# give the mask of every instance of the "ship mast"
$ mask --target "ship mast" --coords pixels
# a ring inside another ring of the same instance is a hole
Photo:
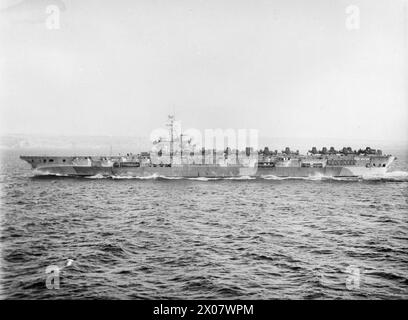
[[[170,126],[170,163],[173,164],[173,158],[174,140],[174,115],[170,115],[168,116],[169,120],[168,126]]]
[[[174,135],[175,127],[174,129],[175,116],[173,115],[169,115],[168,117],[169,121],[167,124],[167,126],[171,128],[169,128],[170,134],[170,163],[173,164],[174,154]],[[181,131],[180,134],[180,136],[176,138],[179,139],[180,139],[180,160],[182,163],[183,149],[183,136],[184,136]]]
[[[180,134],[180,161],[182,165],[183,159],[183,136],[185,136],[184,133],[183,135],[181,131]]]

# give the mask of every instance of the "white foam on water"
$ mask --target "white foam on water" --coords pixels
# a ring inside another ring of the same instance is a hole
[[[179,180],[184,178],[182,177],[176,177],[166,176],[160,175],[155,173],[155,174],[150,175],[146,176],[123,176],[125,175],[117,176],[109,176],[113,179],[127,179],[146,180],[160,179],[173,180]]]
[[[160,177],[160,175],[156,173],[153,174],[148,176],[140,176],[134,177],[137,179],[145,180],[156,179]]]
[[[283,180],[287,178],[283,177],[280,177],[273,175],[263,175],[259,176],[263,179],[268,180]]]
[[[132,176],[122,176],[124,175],[118,176],[114,175],[112,176],[111,177],[111,178],[116,180],[129,179],[135,179],[138,177]]]
[[[236,177],[229,177],[223,178],[221,179],[228,180],[252,180],[256,179],[256,177],[246,176],[238,176]]]
[[[282,177],[271,175],[267,175],[261,176],[262,179],[267,180],[306,180],[317,181],[324,180],[347,181],[400,181],[405,182],[403,181],[408,181],[408,172],[402,171],[395,171],[391,172],[387,172],[383,174],[378,174],[364,175],[360,177],[351,176],[349,177],[335,177],[331,176],[317,175],[305,177]]]
[[[156,179],[160,177],[158,174],[152,174],[154,175],[144,176],[126,176],[122,175],[118,176],[111,176],[112,179],[119,179],[117,180],[124,179],[136,179],[143,180]]]
[[[289,176],[285,177],[281,177],[272,175],[265,175],[260,177],[265,180],[313,180],[317,181],[326,178],[326,177],[319,175],[304,177],[293,177]],[[327,178],[329,178],[328,176]]]
[[[318,173],[314,174],[316,175],[305,177],[300,177],[300,179],[304,180],[308,180],[319,181],[327,178],[331,178],[332,177],[328,177]]]
[[[388,172],[381,174],[363,175],[362,178],[364,180],[370,180],[377,181],[375,180],[392,181],[408,181],[408,172],[404,171],[390,171],[392,172]]]
[[[353,176],[349,177],[336,177],[330,176],[332,177],[325,177],[324,179],[328,180],[343,181],[360,181],[361,179],[361,178]]]
[[[159,178],[169,180],[176,180],[185,179],[182,177],[177,177],[163,176],[159,176]]]
[[[259,177],[247,176],[225,177],[193,177],[169,176],[165,176],[157,174],[153,174],[148,176],[134,176],[128,175],[114,176],[109,176],[98,174],[92,176],[84,177],[90,179],[106,179],[110,178],[119,180],[124,179],[147,180],[163,179],[168,180],[181,180],[183,179],[199,181],[233,180],[254,180],[258,178],[266,180],[296,180],[319,181],[325,180],[346,181],[381,181],[408,182],[408,172],[404,171],[394,171],[390,172],[387,172],[383,174],[375,174],[359,176],[341,177],[326,176],[319,174],[311,176],[303,177],[287,176],[289,177],[281,177],[273,175],[263,175]],[[67,177],[70,176],[66,174],[52,173],[44,171],[35,171],[33,174],[41,176],[50,176]]]
[[[213,177],[215,178],[203,177],[195,177],[193,178],[186,178],[189,180],[203,181],[207,181],[220,180],[220,178],[217,178]]]
[[[104,179],[109,177],[107,176],[105,176],[101,174],[97,174],[93,176],[88,176],[84,178],[93,179]]]

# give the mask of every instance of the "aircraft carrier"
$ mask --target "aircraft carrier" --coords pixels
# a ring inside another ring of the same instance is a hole
[[[176,177],[191,178],[204,177],[208,178],[231,177],[313,177],[317,176],[330,177],[360,177],[385,174],[396,157],[389,155],[383,155],[382,151],[367,147],[363,149],[355,150],[349,147],[344,147],[337,151],[334,147],[328,148],[324,147],[320,150],[314,147],[310,151],[303,155],[287,148],[281,151],[276,150],[271,151],[266,146],[262,151],[247,147],[242,150],[228,148],[224,150],[208,149],[202,148],[197,150],[188,146],[189,140],[183,142],[183,133],[175,134],[174,116],[169,116],[168,126],[169,132],[168,138],[153,142],[156,146],[153,151],[136,154],[129,153],[123,156],[39,156],[21,155],[20,158],[30,164],[35,175],[80,176],[133,177]],[[168,147],[158,148],[159,145]]]

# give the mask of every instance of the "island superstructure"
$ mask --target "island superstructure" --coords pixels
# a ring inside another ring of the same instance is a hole
[[[314,147],[304,155],[290,149],[270,151],[266,146],[263,150],[254,150],[248,146],[242,150],[228,148],[224,150],[208,149],[193,150],[184,146],[190,141],[183,141],[183,133],[176,134],[174,126],[174,116],[169,116],[168,126],[169,132],[167,139],[160,139],[160,143],[164,143],[169,147],[162,149],[155,147],[153,151],[136,154],[130,153],[124,156],[35,156],[23,155],[19,157],[29,163],[36,174],[75,176],[142,177],[156,176],[193,178],[198,177],[263,177],[267,176],[286,177],[311,177],[315,176],[338,177],[361,177],[367,175],[380,175],[386,173],[395,157],[388,155],[383,155],[382,151],[367,147],[363,149],[353,150],[349,147],[344,147],[337,151],[334,147],[318,149]]]

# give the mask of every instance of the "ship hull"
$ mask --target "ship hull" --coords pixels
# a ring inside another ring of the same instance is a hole
[[[153,176],[172,177],[183,177],[187,178],[198,177],[241,177],[245,176],[252,177],[265,177],[269,176],[284,177],[317,177],[321,176],[330,177],[354,177],[376,175],[384,174],[388,168],[345,167],[304,168],[300,167],[276,167],[270,168],[230,166],[224,167],[207,165],[195,166],[155,167],[121,167],[117,168],[111,167],[100,167],[72,166],[66,165],[64,166],[49,166],[36,168],[33,172],[37,175],[76,176],[95,176],[99,175],[103,176],[122,177],[149,177]]]
[[[375,161],[365,159],[360,165],[340,166],[325,165],[318,163],[319,167],[315,164],[305,167],[296,162],[299,165],[294,165],[278,166],[265,164],[259,165],[247,165],[237,164],[233,165],[205,164],[174,164],[170,166],[154,164],[144,165],[132,162],[122,162],[118,159],[108,159],[108,157],[53,157],[31,156],[21,156],[22,159],[29,163],[34,170],[35,175],[80,176],[94,176],[131,177],[148,177],[153,176],[194,178],[199,177],[259,177],[271,176],[282,177],[312,177],[316,176],[337,177],[355,177],[385,174],[395,158],[391,156],[383,157]]]

